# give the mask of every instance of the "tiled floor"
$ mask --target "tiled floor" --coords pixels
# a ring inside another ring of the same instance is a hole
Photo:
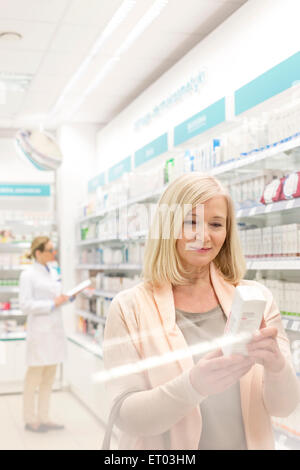
[[[53,431],[42,434],[32,433],[24,430],[24,426],[22,418],[22,395],[0,395],[0,450],[100,450],[105,430],[103,426],[74,395],[66,391],[58,391],[52,393],[51,404],[51,420],[65,424],[65,429],[61,431]],[[294,440],[278,431],[275,433],[276,439],[276,448],[279,450],[284,449],[300,450],[300,446],[299,439]],[[111,448],[116,449],[116,441],[113,441]]]
[[[0,450],[100,450],[105,430],[99,421],[70,393],[66,391],[58,391],[52,393],[51,404],[51,419],[56,422],[65,424],[65,429],[61,431],[53,431],[42,434],[34,433],[24,430],[24,426],[22,418],[22,395],[10,395],[0,396]]]

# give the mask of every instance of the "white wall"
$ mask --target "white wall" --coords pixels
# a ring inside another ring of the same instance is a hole
[[[297,52],[299,48],[299,32],[300,0],[250,0],[193,49],[142,94],[107,126],[97,134],[97,173],[107,169],[139,148],[224,96],[231,96],[234,91]],[[135,122],[201,70],[206,71],[206,82],[197,95],[192,95],[187,99],[173,107],[166,113],[138,132],[134,128]]]
[[[58,132],[58,138],[64,158],[62,165],[57,172],[58,212],[58,220],[60,236],[60,262],[62,273],[62,279],[65,292],[76,285],[77,281],[76,276],[76,266],[77,262],[76,249],[76,229],[75,222],[78,217],[78,206],[84,203],[87,197],[87,179],[95,167],[96,141],[96,137],[97,127],[93,125],[65,125],[60,128]],[[65,315],[64,316],[65,325],[68,331],[72,331],[74,322],[74,316],[72,315],[73,305],[64,308]]]

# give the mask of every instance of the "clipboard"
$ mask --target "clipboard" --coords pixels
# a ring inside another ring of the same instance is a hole
[[[91,280],[89,279],[87,280],[82,282],[72,289],[67,292],[66,294],[67,296],[71,297],[78,294],[91,285]]]

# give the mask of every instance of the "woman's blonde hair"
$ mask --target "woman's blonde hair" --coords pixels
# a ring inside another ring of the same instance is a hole
[[[50,241],[50,238],[46,236],[37,236],[32,242],[31,246],[30,251],[27,255],[27,258],[32,259],[32,258],[36,258],[36,251],[41,251],[42,253],[45,249],[46,244]]]
[[[157,284],[169,282],[173,285],[183,285],[190,282],[192,271],[184,267],[176,250],[176,242],[184,221],[185,217],[190,210],[198,205],[203,204],[212,197],[222,195],[227,203],[226,237],[223,246],[214,260],[215,265],[219,268],[224,278],[232,284],[237,284],[244,276],[246,269],[246,263],[242,251],[238,234],[233,201],[228,192],[216,178],[204,173],[194,172],[177,177],[166,189],[159,200],[149,232],[145,250],[143,270],[144,280]],[[169,222],[169,229],[165,238],[165,230],[166,222]]]

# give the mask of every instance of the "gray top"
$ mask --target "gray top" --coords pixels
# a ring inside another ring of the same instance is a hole
[[[200,406],[202,418],[202,432],[199,444],[199,450],[247,450],[241,407],[240,392],[239,382],[222,393],[210,396],[201,402]],[[176,321],[184,336],[186,341],[189,346],[199,343],[213,340],[223,335],[226,322],[226,318],[220,304],[218,306],[204,313],[191,313],[176,309]],[[195,363],[206,353],[198,353],[193,356]]]

